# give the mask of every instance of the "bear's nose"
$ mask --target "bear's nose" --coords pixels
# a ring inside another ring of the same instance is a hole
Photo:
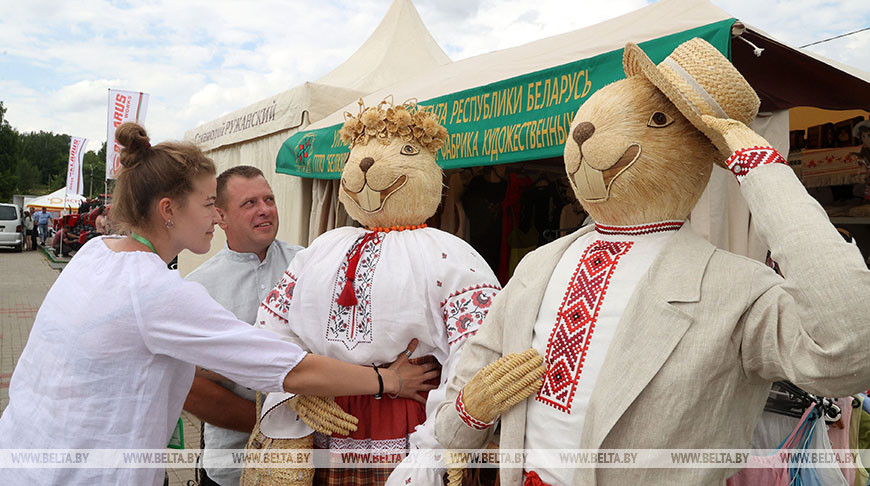
[[[575,128],[572,133],[572,137],[577,144],[577,145],[582,147],[582,144],[592,136],[595,130],[594,125],[590,122],[580,122]]]
[[[368,171],[370,167],[374,164],[374,160],[370,157],[364,157],[360,162],[360,167],[361,169],[364,173]]]

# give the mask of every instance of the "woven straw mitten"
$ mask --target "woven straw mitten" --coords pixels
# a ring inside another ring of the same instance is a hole
[[[542,385],[542,378],[546,372],[543,359],[534,348],[519,354],[513,353],[503,357],[480,370],[462,390],[462,401],[468,414],[480,421],[490,423],[513,406],[539,390]]]
[[[747,148],[758,146],[770,146],[769,142],[742,122],[730,119],[718,118],[703,114],[702,119],[711,129],[721,134],[723,141],[716,144],[717,148],[724,157],[727,158],[738,149]]]
[[[347,435],[357,430],[358,418],[343,411],[332,398],[299,395],[287,402],[287,406],[295,410],[303,422],[316,431],[328,435],[336,434]]]
[[[479,371],[462,390],[462,401],[466,412],[478,421],[490,423],[512,407],[538,391],[542,385],[542,379],[546,372],[543,358],[534,348],[519,354],[514,353],[506,355]],[[444,457],[448,468],[448,486],[461,486],[465,464],[461,454],[451,451]]]

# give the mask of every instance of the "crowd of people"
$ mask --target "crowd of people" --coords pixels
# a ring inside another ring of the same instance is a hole
[[[111,234],[109,215],[109,206],[104,199],[93,199],[87,198],[80,205],[76,214],[67,215],[56,219],[43,207],[31,214],[29,210],[23,212],[24,227],[26,234],[25,242],[27,250],[36,250],[39,245],[50,248],[55,254],[67,257],[77,251],[88,241],[96,237]]]
[[[103,205],[97,205],[91,210],[87,201],[82,204],[77,215],[64,216],[61,220],[60,227],[53,235],[50,246],[57,255],[70,256],[71,252],[77,251],[88,241],[98,236],[109,234],[107,213],[108,209]]]

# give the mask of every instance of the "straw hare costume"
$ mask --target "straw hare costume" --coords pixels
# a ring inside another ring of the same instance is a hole
[[[405,350],[408,342],[415,338],[420,342],[413,356],[433,356],[443,367],[443,382],[434,384],[424,403],[401,398],[361,396],[336,398],[341,409],[359,419],[358,429],[348,434],[315,434],[315,445],[333,451],[364,450],[386,462],[401,460],[405,450],[438,448],[434,435],[434,412],[445,396],[447,376],[467,338],[477,331],[500,285],[483,258],[464,241],[444,231],[426,227],[425,221],[435,213],[442,197],[442,173],[435,156],[448,134],[429,109],[410,103],[400,105],[384,102],[347,118],[341,137],[352,148],[342,173],[339,199],[350,216],[365,227],[343,227],[328,231],[298,253],[273,292],[262,304],[256,322],[309,351],[361,365],[388,363]],[[297,437],[312,432],[296,419],[296,410],[282,405],[293,395],[272,393],[264,401],[261,429],[269,437]],[[391,469],[326,469],[317,470],[317,484],[383,484]],[[401,468],[389,479],[392,484],[431,484],[439,482],[443,468]]]
[[[786,379],[813,393],[839,397],[865,390],[870,382],[870,365],[865,349],[870,336],[870,275],[857,248],[842,240],[819,204],[811,198],[778,152],[747,127],[756,115],[760,100],[745,80],[720,53],[700,38],[685,42],[656,67],[637,45],[628,44],[624,56],[625,79],[602,88],[580,106],[565,147],[565,167],[578,199],[597,222],[528,254],[497,298],[480,332],[466,344],[463,356],[437,414],[436,435],[445,448],[475,448],[483,445],[495,408],[477,384],[488,379],[484,368],[507,354],[535,349],[544,356],[547,371],[539,391],[501,414],[501,449],[684,449],[747,448],[773,381]],[[784,280],[763,264],[718,249],[683,224],[708,181],[715,160],[735,172],[757,229],[783,272]],[[560,468],[544,454],[530,450],[523,468],[501,468],[501,484],[722,484],[735,470],[719,469]]]

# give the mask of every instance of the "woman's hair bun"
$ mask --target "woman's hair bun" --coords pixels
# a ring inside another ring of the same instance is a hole
[[[120,155],[120,163],[125,167],[131,167],[137,164],[141,159],[142,152],[150,148],[150,140],[144,127],[134,122],[124,122],[115,130],[115,137],[117,141],[123,148]]]

